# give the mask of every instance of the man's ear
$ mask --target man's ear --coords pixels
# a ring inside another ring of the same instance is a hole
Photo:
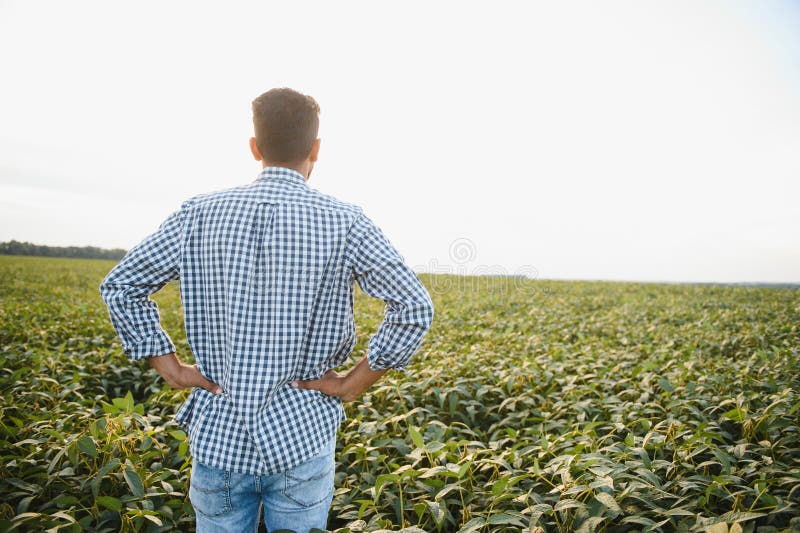
[[[308,158],[310,162],[315,163],[318,159],[319,151],[321,143],[321,139],[317,138],[314,142],[310,151]]]
[[[255,137],[251,137],[249,140],[249,144],[251,152],[256,161],[263,161],[263,158],[257,146]]]

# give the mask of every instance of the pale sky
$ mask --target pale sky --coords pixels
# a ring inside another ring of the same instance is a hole
[[[308,185],[359,206],[380,225],[410,265],[419,271],[524,273],[542,278],[637,280],[800,282],[800,3],[791,1],[575,2],[219,2],[0,2],[0,43],[3,81],[0,85],[0,241],[15,239],[42,244],[130,248],[151,232],[189,196],[252,182],[260,170],[246,146],[252,131],[250,101],[266,89],[285,85],[314,96],[321,105],[321,157]]]

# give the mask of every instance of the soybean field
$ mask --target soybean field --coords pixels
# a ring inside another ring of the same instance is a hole
[[[434,299],[436,315],[429,335],[405,372],[391,371],[358,401],[349,404],[337,440],[336,485],[328,526],[333,531],[534,532],[710,531],[714,533],[800,531],[800,290],[690,285],[559,281],[419,274]],[[96,288],[114,261],[0,256],[0,531],[194,531],[194,514],[187,496],[192,463],[185,434],[171,419],[189,391],[170,389],[145,362],[131,363],[123,354]],[[171,283],[155,296],[164,325],[185,361],[192,361],[182,324],[178,287]],[[368,339],[382,318],[383,304],[356,291],[357,344],[351,363],[364,355]]]

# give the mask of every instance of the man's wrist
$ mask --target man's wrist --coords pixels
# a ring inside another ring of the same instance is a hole
[[[177,370],[177,377],[176,382],[181,388],[185,388],[191,385],[192,378],[191,380],[192,375],[191,374],[193,370],[191,365],[186,364],[182,362],[179,362],[179,366]]]
[[[156,369],[157,373],[171,386],[178,386],[182,377],[183,363],[178,359],[176,354],[173,351],[172,353],[149,357],[148,361],[152,367]]]
[[[353,375],[353,370],[352,370],[340,380],[338,384],[338,389],[336,392],[336,396],[340,397],[342,400],[347,402],[355,400],[359,395],[357,391],[353,390],[356,385]]]

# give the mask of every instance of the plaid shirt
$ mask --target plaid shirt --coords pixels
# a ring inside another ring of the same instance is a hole
[[[427,290],[377,226],[356,206],[344,203],[310,188],[301,174],[286,168],[268,167],[249,185],[191,198],[166,220],[157,231],[133,248],[107,276],[99,288],[126,354],[133,360],[175,352],[174,344],[160,326],[157,305],[148,297],[169,281],[179,279],[188,342],[202,374],[225,389],[217,396],[195,387],[175,417],[188,431],[193,459],[211,467],[243,473],[270,475],[291,468],[313,457],[335,433],[345,414],[340,400],[315,390],[295,389],[288,384],[295,379],[315,379],[348,360],[354,345],[353,289],[355,280],[366,294],[386,301],[385,318],[369,342],[368,361],[371,369],[404,369],[430,326],[434,310]]]

